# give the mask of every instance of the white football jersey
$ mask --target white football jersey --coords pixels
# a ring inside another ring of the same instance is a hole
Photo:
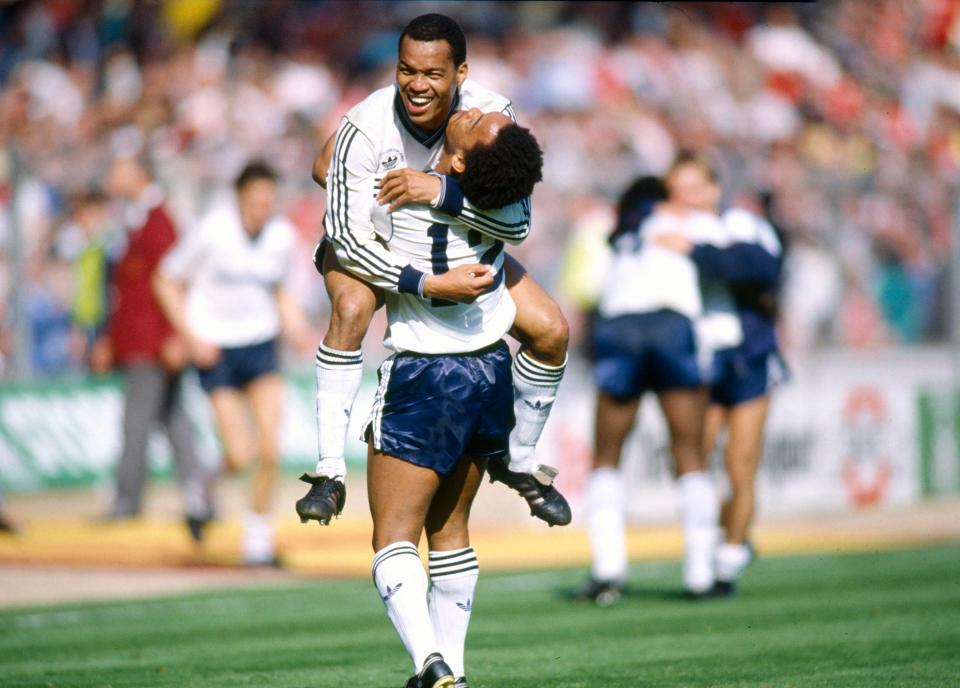
[[[386,292],[390,326],[384,343],[395,350],[425,353],[466,353],[498,341],[512,324],[516,308],[502,284],[503,243],[517,244],[527,236],[530,226],[530,203],[528,198],[497,210],[482,210],[473,206],[445,177],[438,210],[423,205],[406,207],[390,215],[376,201],[378,180],[391,170],[406,167],[426,171],[433,170],[442,152],[444,127],[428,136],[409,121],[395,85],[378,90],[351,110],[341,121],[328,174],[325,228],[342,266]],[[483,262],[497,270],[497,287],[468,305],[442,303],[418,296],[425,277],[462,264]],[[450,113],[476,107],[485,112],[501,112],[515,119],[509,100],[467,79],[458,90]]]
[[[490,265],[494,272],[494,287],[470,304],[462,304],[405,293],[386,292],[388,324],[383,343],[392,350],[432,354],[460,353],[478,350],[499,340],[511,327],[517,310],[504,284],[503,268],[504,256],[504,242],[487,236],[438,211],[422,206],[412,206],[392,213],[391,234],[388,244],[393,253],[424,273],[440,274],[460,265],[480,263]]]
[[[735,207],[725,211],[721,217],[727,243],[752,243],[761,246],[766,252],[775,257],[779,257],[782,253],[782,247],[773,226],[764,218],[745,209]]]
[[[415,293],[423,274],[403,258],[391,252],[388,246],[390,221],[385,208],[376,202],[377,181],[391,170],[406,167],[428,172],[436,164],[442,151],[444,127],[428,136],[410,122],[394,84],[376,91],[352,109],[342,120],[338,129],[334,154],[328,170],[327,187],[328,208],[324,223],[327,236],[332,240],[341,264],[371,284],[395,293]],[[440,204],[465,226],[509,243],[519,243],[529,232],[529,198],[493,212],[476,208],[458,193],[449,193],[455,202],[450,204],[445,184]],[[509,100],[467,79],[458,90],[450,113],[475,107],[486,112],[502,112],[514,117]]]
[[[280,216],[271,217],[256,237],[252,237],[243,229],[236,203],[232,202],[212,210],[192,229],[182,236],[160,264],[162,274],[186,283],[186,319],[193,333],[201,339],[222,347],[238,347],[262,342],[276,337],[280,331],[280,319],[276,291],[283,283],[289,273],[295,241],[295,230],[288,220]]]
[[[722,240],[723,230],[717,217],[703,212],[689,212],[681,215],[657,210],[644,221],[640,231],[640,242],[636,251],[621,251],[614,255],[603,287],[599,309],[602,316],[609,318],[628,313],[642,313],[665,309],[671,309],[692,319],[700,316],[703,311],[703,296],[700,289],[697,267],[689,257],[659,246],[651,241],[659,234],[679,233],[698,243],[715,243]]]

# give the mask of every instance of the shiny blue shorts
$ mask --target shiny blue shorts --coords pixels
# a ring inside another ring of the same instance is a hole
[[[617,399],[631,399],[650,391],[699,388],[709,382],[708,376],[701,368],[695,334],[690,319],[672,310],[661,310],[653,312],[621,315],[613,318],[599,320],[594,326],[593,339],[595,381],[599,390]]]
[[[789,371],[779,352],[773,351],[766,353],[747,355],[741,347],[717,351],[714,358],[711,390],[711,402],[726,407],[732,407],[766,395],[775,387],[789,379]]]
[[[481,350],[465,354],[440,355],[400,354],[388,358],[379,369],[379,386],[364,435],[377,451],[435,471],[443,476],[451,473],[462,456],[496,457],[508,454],[510,433],[515,424],[513,409],[512,360],[509,350],[503,340]]]

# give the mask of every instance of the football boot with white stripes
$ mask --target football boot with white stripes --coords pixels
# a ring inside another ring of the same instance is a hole
[[[489,461],[488,468],[491,482],[498,481],[517,491],[526,500],[532,515],[546,522],[551,526],[570,524],[572,516],[570,506],[563,496],[552,484],[558,472],[554,467],[541,465],[531,474],[510,471],[505,459],[494,458]]]
[[[404,688],[455,688],[456,682],[452,671],[440,654],[435,653],[428,656],[420,672],[407,681]]]
[[[467,681],[465,677],[459,677],[454,685],[454,688],[469,688]]]
[[[312,476],[305,473],[299,479],[311,485],[310,489],[306,495],[296,502],[296,510],[302,523],[306,523],[312,519],[318,521],[320,525],[328,525],[331,519],[340,515],[345,504],[346,490],[342,481],[324,476]]]

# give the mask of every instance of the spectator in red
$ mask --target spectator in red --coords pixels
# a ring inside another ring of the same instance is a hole
[[[98,341],[91,356],[91,365],[95,371],[104,372],[115,364],[125,372],[125,394],[123,428],[123,448],[117,471],[117,491],[109,519],[127,519],[139,515],[146,470],[146,447],[151,432],[158,423],[163,426],[170,441],[184,498],[187,525],[194,539],[200,541],[204,527],[212,515],[209,491],[210,473],[198,459],[190,421],[183,405],[181,389],[183,373],[187,363],[186,349],[161,310],[153,294],[151,281],[160,261],[178,238],[173,223],[164,206],[164,193],[154,182],[145,161],[135,156],[115,159],[106,182],[109,194],[125,202],[126,248],[112,271],[112,308],[106,336]]]

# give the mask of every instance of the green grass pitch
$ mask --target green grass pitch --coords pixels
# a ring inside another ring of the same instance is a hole
[[[467,650],[468,677],[473,688],[606,688],[724,686],[831,688],[914,686],[926,688],[960,686],[960,544],[903,551],[761,559],[750,569],[738,598],[694,603],[678,598],[679,567],[675,564],[637,564],[632,569],[632,591],[618,606],[604,609],[567,602],[561,594],[583,581],[583,570],[481,575]],[[308,582],[275,588],[195,594],[173,598],[9,610],[0,613],[0,685],[6,687],[194,687],[401,688],[411,666],[369,581]]]

